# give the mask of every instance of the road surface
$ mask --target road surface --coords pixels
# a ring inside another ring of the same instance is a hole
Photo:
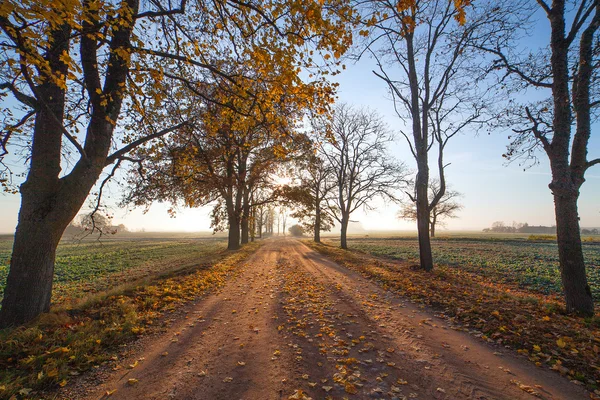
[[[163,335],[153,339],[122,365],[129,365],[112,372],[102,384],[88,391],[82,398],[143,399],[267,400],[272,399],[534,399],[587,399],[586,392],[554,372],[536,367],[526,360],[500,348],[493,347],[467,334],[450,329],[443,320],[384,289],[354,272],[341,267],[294,239],[270,239],[241,266],[242,270],[219,291],[200,300]]]

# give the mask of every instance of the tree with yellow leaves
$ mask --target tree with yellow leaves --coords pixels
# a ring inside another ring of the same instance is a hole
[[[7,106],[0,137],[2,160],[11,150],[11,146],[31,144],[26,156],[30,165],[27,176],[19,190],[22,200],[7,283],[0,312],[0,327],[17,325],[31,320],[50,307],[56,247],[67,225],[77,213],[106,167],[131,160],[129,153],[138,146],[188,127],[191,121],[185,120],[169,126],[161,125],[160,107],[172,81],[196,89],[207,83],[227,82],[232,89],[231,97],[251,98],[258,104],[267,104],[286,93],[298,92],[309,99],[314,110],[325,112],[332,97],[332,87],[322,77],[335,72],[341,55],[352,42],[346,22],[352,12],[346,0],[286,0],[279,2],[256,0],[197,1],[192,3],[185,0],[176,5],[156,0],[141,3],[137,0],[112,1],[108,0],[5,0],[0,5],[0,90]],[[241,70],[230,73],[223,65],[250,62],[261,69],[248,76]],[[257,79],[271,82],[271,92],[258,95],[251,91]],[[308,88],[299,76],[300,68],[312,69],[314,81]],[[330,60],[328,69],[316,69],[326,57]],[[16,190],[5,182],[7,190]],[[206,96],[204,103],[214,101]]]

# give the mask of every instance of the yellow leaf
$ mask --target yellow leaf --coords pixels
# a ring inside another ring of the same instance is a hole
[[[136,385],[139,381],[137,379],[131,378],[129,380],[128,378],[127,384],[131,386]]]
[[[533,348],[535,352],[539,352],[541,351],[541,347],[538,345],[534,345]]]
[[[566,345],[565,341],[561,338],[559,338],[556,342],[556,343],[560,348],[564,348]]]
[[[67,380],[65,379],[63,379],[59,384],[60,387],[63,387],[67,385]]]
[[[118,389],[114,389],[112,390],[107,390],[105,393],[106,396],[109,397],[107,396],[112,396],[112,394],[114,394],[117,390]]]

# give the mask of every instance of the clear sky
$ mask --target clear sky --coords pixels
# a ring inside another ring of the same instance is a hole
[[[516,164],[506,165],[502,156],[508,143],[508,131],[498,131],[490,135],[467,132],[453,139],[448,145],[445,159],[452,164],[446,170],[447,180],[453,189],[463,193],[464,210],[460,212],[459,217],[448,221],[447,228],[454,230],[480,230],[491,225],[495,221],[516,222],[527,222],[531,225],[554,225],[554,214],[552,197],[548,185],[551,179],[545,154],[540,154],[541,164],[525,170]],[[339,96],[340,100],[359,107],[364,106],[377,110],[384,118],[392,130],[397,130],[402,124],[395,115],[391,101],[387,98],[385,84],[371,73],[374,66],[372,60],[366,59],[356,64],[347,63],[347,70],[338,77],[340,85]],[[167,212],[169,205],[155,203],[146,215],[140,209],[128,210],[112,207],[115,224],[123,223],[132,230],[161,231],[206,231],[210,229],[209,214],[211,208],[190,209],[180,208],[175,218],[171,218]],[[579,202],[581,227],[600,227],[600,165],[588,171]],[[368,213],[358,212],[352,217],[369,230],[400,230],[415,229],[414,223],[399,220],[395,217],[400,205],[379,203],[376,210]],[[0,233],[11,233],[15,228],[20,200],[18,195],[2,194],[0,198]],[[391,153],[398,159],[404,161],[411,167],[415,164],[403,138],[398,140],[391,148]],[[593,130],[589,148],[590,158],[600,157],[600,137],[597,124]],[[546,21],[543,21],[530,40],[541,44],[547,36]],[[118,187],[112,186],[112,204],[119,200]]]

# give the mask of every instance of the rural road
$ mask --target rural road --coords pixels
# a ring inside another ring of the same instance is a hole
[[[104,383],[91,390],[85,397],[91,399],[203,399],[210,400],[327,399],[536,399],[587,399],[586,391],[551,371],[540,368],[499,348],[492,347],[467,334],[450,329],[443,320],[386,291],[354,272],[341,267],[293,239],[271,239],[247,260],[242,272],[229,280],[220,291],[201,300],[163,335],[148,343],[135,357],[138,362],[131,369],[125,368],[113,372]]]

